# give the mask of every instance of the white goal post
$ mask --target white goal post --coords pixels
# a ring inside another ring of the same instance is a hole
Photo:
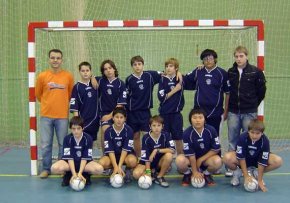
[[[35,89],[36,67],[36,30],[41,29],[49,31],[67,31],[71,30],[76,31],[84,31],[88,30],[103,31],[116,31],[123,30],[127,31],[132,30],[194,30],[212,29],[217,30],[228,29],[226,30],[245,29],[255,27],[257,31],[256,35],[257,37],[257,67],[264,71],[264,24],[262,20],[239,20],[235,19],[225,20],[216,20],[210,19],[212,20],[115,20],[93,21],[58,21],[36,22],[30,22],[28,25],[28,76],[29,98],[29,129],[30,143],[31,165],[31,175],[38,175],[38,166],[37,162],[38,156],[36,133],[37,129],[36,104]],[[264,117],[264,102],[262,102],[258,109],[258,116],[262,121]]]

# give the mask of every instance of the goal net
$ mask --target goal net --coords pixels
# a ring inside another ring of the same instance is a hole
[[[226,70],[233,64],[234,60],[233,55],[233,51],[239,44],[247,47],[249,51],[249,60],[251,64],[259,65],[259,68],[264,69],[264,42],[263,21],[239,20],[195,20],[191,21],[177,20],[166,20],[162,21],[146,20],[140,21],[91,21],[61,22],[63,21],[52,22],[30,23],[28,41],[29,86],[30,90],[30,141],[32,148],[32,154],[33,166],[37,158],[37,140],[36,121],[39,116],[39,107],[33,94],[35,80],[38,73],[48,68],[48,52],[50,49],[57,48],[63,51],[63,67],[73,73],[75,77],[75,81],[79,80],[78,64],[83,61],[89,61],[92,65],[94,75],[100,75],[99,67],[102,61],[106,59],[111,59],[116,63],[120,78],[123,80],[132,72],[130,64],[131,56],[140,55],[144,58],[145,64],[145,70],[164,70],[164,63],[167,58],[174,57],[178,59],[180,63],[180,71],[185,74],[193,70],[201,62],[199,58],[201,52],[205,49],[214,49],[218,54],[218,65]],[[194,91],[185,91],[185,106],[183,111],[184,123],[184,128],[188,127],[188,114],[193,105]],[[158,114],[158,109],[159,103],[157,98],[156,87],[154,94],[154,107],[151,114]],[[223,149],[227,148],[227,131],[225,126],[222,134],[222,138]],[[262,119],[264,114],[263,104],[259,109],[259,115]],[[272,119],[270,115],[265,117],[267,121]],[[36,173],[35,170],[31,174]]]

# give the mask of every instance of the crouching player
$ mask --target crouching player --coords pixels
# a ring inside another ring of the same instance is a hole
[[[133,144],[134,144],[133,137],[133,131],[130,126],[125,124],[126,118],[126,110],[122,107],[116,107],[113,111],[112,115],[113,117],[113,125],[108,128],[105,132],[104,139],[104,156],[98,162],[106,169],[113,169],[112,175],[119,174],[125,177],[125,182],[131,182],[131,169],[136,167],[137,163],[137,158],[134,153]],[[126,167],[125,173],[122,167],[124,163]]]
[[[155,183],[163,187],[168,187],[169,183],[165,180],[164,176],[170,167],[173,159],[173,155],[175,152],[175,145],[173,141],[168,133],[162,131],[164,124],[163,118],[159,116],[154,116],[149,119],[150,128],[150,132],[144,135],[142,139],[142,144],[141,157],[140,161],[138,165],[133,172],[134,179],[139,179],[139,177],[145,173],[145,175],[151,176],[151,168],[152,170],[153,178]]]
[[[78,116],[73,116],[70,121],[69,126],[72,132],[64,138],[63,147],[63,154],[62,159],[58,161],[52,165],[51,170],[52,174],[64,174],[62,184],[62,186],[68,186],[71,179],[78,177],[85,181],[87,185],[91,184],[90,178],[90,174],[101,174],[103,171],[103,167],[99,164],[93,161],[92,154],[92,149],[93,143],[92,139],[90,135],[83,132],[84,123],[82,118]]]
[[[234,187],[240,184],[240,178],[243,173],[245,183],[246,185],[249,181],[252,182],[253,178],[257,179],[259,188],[264,192],[268,190],[267,189],[263,180],[263,174],[270,171],[274,170],[278,168],[282,165],[282,158],[277,155],[270,153],[270,145],[267,136],[263,133],[265,128],[263,122],[257,119],[253,119],[248,126],[248,132],[245,132],[240,135],[236,148],[236,152],[229,152],[224,155],[223,161],[227,167],[234,171],[233,176],[231,183]]]
[[[191,178],[195,178],[200,180],[201,182],[204,177],[206,183],[210,186],[215,185],[214,181],[211,174],[215,172],[220,169],[222,165],[222,161],[220,156],[218,155],[220,151],[220,143],[218,135],[216,131],[212,126],[205,124],[205,112],[200,109],[192,109],[189,115],[189,121],[191,126],[186,129],[183,134],[183,148],[184,154],[177,155],[176,161],[177,169],[184,174],[182,182],[182,186],[188,186],[191,181]]]

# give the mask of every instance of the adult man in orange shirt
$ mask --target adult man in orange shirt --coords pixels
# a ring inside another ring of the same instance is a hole
[[[49,50],[49,62],[50,68],[40,73],[37,80],[36,85],[36,96],[39,102],[41,107],[40,112],[41,116],[40,121],[41,146],[42,156],[42,171],[39,178],[47,178],[50,173],[50,170],[52,162],[52,151],[54,131],[55,131],[59,147],[58,158],[61,158],[62,154],[63,138],[67,135],[68,131],[69,102],[72,90],[74,84],[73,75],[69,72],[61,68],[63,54],[62,54],[61,50],[55,49]]]

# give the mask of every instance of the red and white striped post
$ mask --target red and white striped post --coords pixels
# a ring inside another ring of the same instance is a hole
[[[262,20],[238,20],[232,19],[234,20],[116,20],[94,21],[59,21],[37,22],[31,22],[28,26],[28,64],[29,98],[29,113],[30,129],[29,136],[30,134],[31,168],[31,175],[37,175],[37,162],[38,154],[37,156],[36,123],[36,119],[35,106],[36,102],[35,91],[35,55],[36,51],[35,40],[35,29],[78,30],[94,30],[92,29],[101,30],[140,30],[142,29],[147,30],[170,29],[241,29],[248,27],[257,27],[257,40],[258,44],[257,51],[257,66],[264,71],[264,24]],[[263,120],[264,116],[264,102],[262,102],[258,109],[258,118]]]

